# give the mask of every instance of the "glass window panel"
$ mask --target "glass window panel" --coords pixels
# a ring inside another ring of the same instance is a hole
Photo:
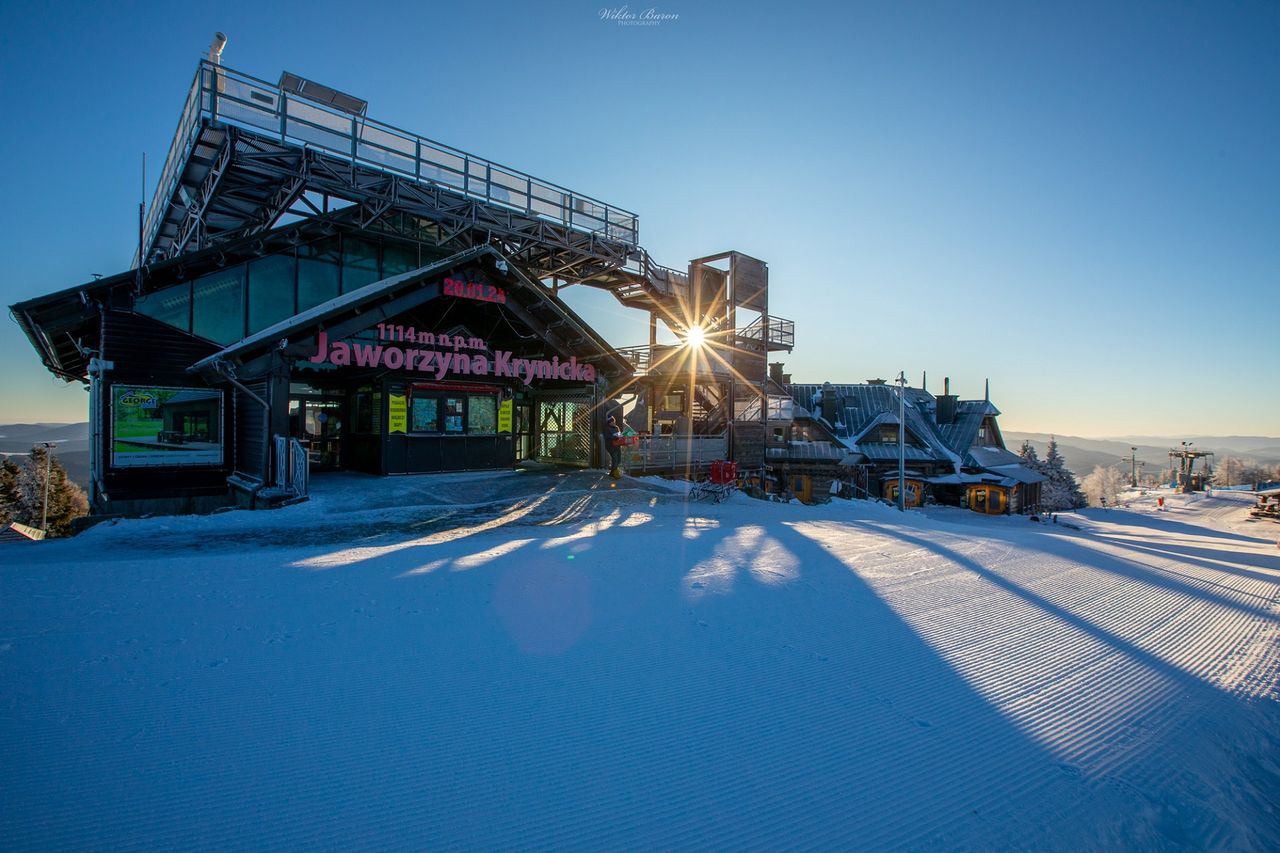
[[[438,413],[438,399],[433,396],[419,396],[412,396],[410,432],[439,432]]]
[[[195,281],[193,287],[193,333],[218,343],[228,344],[239,340],[245,335],[244,298],[245,268],[241,265],[207,275]]]
[[[372,408],[373,404],[372,394],[368,391],[358,391],[354,398],[354,432],[362,434],[368,434],[372,432],[373,416]]]
[[[383,275],[387,277],[412,270],[418,266],[417,259],[417,250],[413,247],[407,247],[394,244],[386,244],[383,248]]]
[[[298,311],[303,311],[339,296],[340,267],[341,256],[336,236],[298,247]]]
[[[497,398],[491,395],[471,395],[467,411],[467,432],[473,434],[496,434],[497,428]]]
[[[190,332],[190,320],[191,286],[190,282],[184,282],[138,298],[135,302],[135,310],[139,313],[178,328],[186,332]]]
[[[294,283],[295,261],[291,255],[276,255],[253,261],[248,268],[249,299],[248,304],[248,332],[251,334],[294,315]]]
[[[347,293],[379,280],[378,263],[378,244],[356,238],[349,237],[344,240],[343,257],[342,293]]]
[[[464,429],[465,397],[445,397],[443,401],[444,433],[462,433]]]

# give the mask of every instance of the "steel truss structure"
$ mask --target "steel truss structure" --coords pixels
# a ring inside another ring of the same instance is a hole
[[[289,90],[203,60],[197,71],[145,225],[144,260],[148,265],[258,234],[288,220],[324,214],[338,206],[357,205],[356,225],[369,227],[394,210],[436,223],[435,242],[456,248],[491,243],[536,276],[561,283],[587,283],[615,291],[623,301],[640,307],[670,295],[681,274],[658,266],[638,244],[638,217],[628,211],[405,131],[317,103]]]

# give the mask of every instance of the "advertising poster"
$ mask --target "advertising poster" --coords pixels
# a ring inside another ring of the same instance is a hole
[[[112,447],[111,465],[118,468],[186,465],[217,466],[223,462],[222,417],[222,391],[208,389],[114,385],[112,389],[110,418]]]
[[[512,433],[512,423],[513,401],[509,398],[503,400],[499,406],[497,420],[497,433]]]
[[[403,434],[407,431],[407,407],[405,394],[389,394],[388,401],[389,406],[388,415],[388,434],[398,433]]]

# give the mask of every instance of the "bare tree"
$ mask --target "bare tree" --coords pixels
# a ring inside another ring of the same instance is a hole
[[[1093,472],[1085,477],[1081,483],[1081,488],[1091,506],[1110,505],[1114,505],[1117,495],[1125,483],[1125,478],[1116,469],[1099,465],[1094,468]]]
[[[1221,487],[1236,485],[1242,482],[1241,475],[1244,467],[1241,460],[1233,456],[1226,456],[1219,460],[1216,466],[1213,478],[1213,485]]]

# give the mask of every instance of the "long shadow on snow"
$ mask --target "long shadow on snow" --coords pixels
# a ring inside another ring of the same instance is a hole
[[[1130,641],[1090,621],[967,557],[963,554],[931,540],[904,532],[901,528],[885,528],[883,534],[919,545],[969,570],[1000,588],[1089,635],[1190,690],[1209,690],[1218,695],[1222,694],[1195,676],[1167,662]],[[1176,580],[1160,571],[1060,539],[1053,549],[1055,555],[1117,576],[1192,596],[1254,616],[1276,619],[1274,608],[1245,605],[1219,594]]]
[[[196,588],[219,590],[217,599],[192,597],[193,578],[167,571],[124,593],[107,583],[103,606],[128,603],[126,614],[165,614],[141,646],[128,647],[126,681],[103,669],[82,700],[76,678],[62,694],[32,685],[32,696],[48,696],[48,713],[33,707],[10,727],[29,782],[5,810],[33,827],[58,825],[68,846],[110,846],[149,826],[151,846],[249,846],[268,838],[278,846],[404,846],[479,848],[845,848],[1033,846],[1036,837],[1066,849],[1108,837],[1073,814],[1095,817],[1097,787],[1016,728],[853,572],[817,544],[781,524],[788,509],[763,506],[758,514],[778,550],[742,550],[737,516],[699,507],[691,517],[627,506],[610,529],[580,538],[581,525],[521,526],[525,545],[480,565],[464,559],[512,539],[508,527],[479,533],[463,547],[410,546],[327,572],[245,571],[228,587],[222,564],[195,562]],[[710,562],[734,573],[732,585],[712,595],[693,588],[689,573]],[[139,707],[132,713],[94,715],[95,690]],[[449,563],[428,574],[405,575],[437,553]],[[52,748],[68,759],[57,776],[44,772]],[[73,739],[58,720],[69,713],[85,721]],[[195,652],[178,642],[192,631],[203,640]],[[767,553],[780,562],[756,567]]]
[[[1107,512],[1097,513],[1090,513],[1087,517],[1094,521],[1121,521],[1127,526],[1143,528],[1160,535],[1179,534],[1195,537],[1207,537],[1266,544],[1271,544],[1271,540],[1227,531],[1214,529],[1171,519],[1160,513],[1147,514],[1139,512],[1126,512],[1121,516],[1117,510],[1115,515]],[[1240,509],[1243,514],[1246,508],[1242,505]]]
[[[1241,562],[1241,552],[1179,545],[1168,548],[1163,548],[1118,536],[1107,536],[1099,540],[1116,547],[1130,549],[1159,557],[1182,560],[1213,571],[1280,585],[1280,557],[1273,557],[1267,554],[1248,554],[1250,563]],[[1185,575],[1168,569],[1157,569],[1153,570],[1179,575],[1198,583],[1213,583],[1204,579]],[[1273,569],[1277,574],[1268,574],[1258,569]],[[1246,592],[1238,592],[1242,595],[1258,597]]]
[[[1211,603],[1250,615],[1275,620],[1277,616],[1274,598],[1224,585],[1207,578],[1199,578],[1181,573],[1174,569],[1153,566],[1136,558],[1111,554],[1084,545],[1072,537],[1054,534],[1054,553],[1074,561],[1123,578],[1202,599]],[[1187,561],[1215,571],[1243,575],[1275,585],[1280,585],[1280,577],[1270,576],[1228,568],[1188,556]],[[1163,551],[1109,538],[1102,541],[1113,547],[1128,548],[1166,559],[1177,560],[1182,554],[1178,551]],[[1239,598],[1259,599],[1263,604],[1249,604],[1241,602]],[[1223,587],[1231,593],[1220,593],[1205,587]]]
[[[1007,527],[973,527],[947,521],[942,523],[966,535],[979,534],[985,538],[1027,547],[1039,547],[1038,538],[1048,536],[1054,541],[1054,552],[1070,559],[1118,576],[1201,598],[1252,615],[1274,619],[1276,614],[1273,606],[1275,599],[1169,569],[1150,565],[1135,558],[1109,554],[1080,543],[1096,541],[1120,549],[1130,549],[1177,561],[1185,555],[1203,555],[1208,559],[1186,556],[1184,560],[1214,571],[1280,584],[1280,576],[1267,575],[1241,567],[1225,566],[1209,561],[1215,559],[1227,562],[1238,560],[1241,552],[1237,551],[1178,546],[1167,551],[1135,542],[1119,533],[1074,534],[1048,526],[1032,530],[1017,530]],[[867,526],[881,528],[886,535],[896,535],[908,541],[917,541],[894,527],[886,527],[869,521]],[[1254,559],[1274,563],[1280,571],[1280,559],[1258,554]],[[1261,605],[1244,604],[1236,598],[1260,599]],[[1220,586],[1236,596],[1215,592],[1205,587]]]
[[[487,624],[465,626],[466,637],[450,636],[437,625],[459,626],[442,615],[424,625],[423,649],[466,656],[452,667],[436,663],[428,695],[460,696],[479,666],[489,692],[465,705],[466,731],[453,744],[469,761],[434,761],[418,770],[423,788],[440,792],[433,845],[612,846],[889,847],[973,843],[1017,843],[1042,820],[1056,820],[1091,793],[1082,777],[1012,725],[859,578],[815,543],[775,522],[764,534],[782,547],[785,565],[757,565],[767,541],[749,554],[738,549],[738,527],[718,527],[715,509],[690,509],[696,523],[668,516],[612,528],[583,539],[561,529],[523,527],[518,535],[535,539],[510,555],[461,571],[448,563],[427,574],[404,576],[433,555],[430,546],[371,557],[357,568],[365,578],[382,568],[388,580],[379,598],[486,599]],[[418,700],[369,710],[389,731],[433,729]],[[710,562],[735,576],[715,594],[692,588],[690,572]],[[494,769],[472,753],[500,755],[503,785],[464,804],[446,792],[485,790],[484,775]],[[482,816],[465,827],[444,817],[460,807]],[[468,554],[511,533],[491,531],[476,538]],[[799,568],[790,583],[757,583],[756,577],[783,577]],[[394,807],[407,791],[379,791]],[[1056,828],[1068,836],[1080,828],[1063,823]],[[421,807],[406,798],[397,808]],[[678,540],[678,559],[666,560]]]

